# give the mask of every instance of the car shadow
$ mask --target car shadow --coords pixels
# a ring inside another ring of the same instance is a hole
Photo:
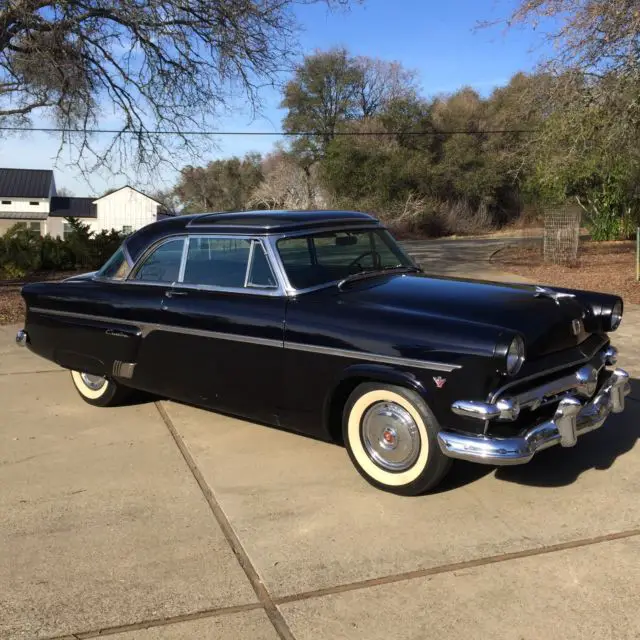
[[[430,493],[443,493],[469,485],[492,473],[497,480],[538,487],[557,487],[570,485],[578,479],[581,474],[589,470],[607,470],[613,466],[618,457],[632,450],[640,438],[640,380],[635,378],[631,380],[632,392],[626,399],[625,413],[610,416],[603,427],[579,438],[576,446],[568,449],[557,446],[539,453],[528,463],[522,465],[499,467],[454,460],[451,470],[438,487]],[[137,390],[124,404],[131,405],[151,403],[165,398]],[[262,425],[294,433],[292,430],[258,421],[252,421]],[[215,412],[238,419],[243,419],[225,412]],[[190,403],[180,403],[189,406],[197,406]],[[337,442],[327,444],[343,445]],[[315,440],[321,439],[310,437]]]
[[[570,485],[578,479],[582,473],[591,470],[609,470],[619,457],[633,449],[640,437],[640,379],[631,379],[632,392],[626,399],[625,411],[621,414],[611,415],[603,427],[595,431],[580,437],[576,446],[568,449],[557,446],[539,453],[528,463],[523,465],[499,467],[456,461],[449,475],[436,492],[447,491],[470,484],[493,472],[497,480],[538,487],[557,487]]]
[[[125,407],[132,406],[148,404],[153,403],[159,400],[163,400],[159,396],[153,395],[147,392],[138,390],[132,390],[131,394],[127,396],[124,400],[119,403],[119,406]]]

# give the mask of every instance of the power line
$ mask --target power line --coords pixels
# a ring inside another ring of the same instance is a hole
[[[0,131],[24,132],[105,134],[138,135],[168,135],[191,136],[249,136],[320,137],[326,136],[329,132],[313,131],[279,131],[275,132],[265,131],[204,131],[138,130],[48,128],[39,128],[0,126]],[[402,135],[415,136],[464,135],[498,135],[535,133],[534,129],[490,129],[477,131],[463,130],[437,131],[433,130],[409,131],[361,132],[346,131],[334,132],[330,137],[348,136],[352,137],[359,136],[398,136]]]

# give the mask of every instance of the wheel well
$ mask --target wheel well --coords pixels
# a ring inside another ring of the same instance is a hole
[[[343,444],[342,428],[342,415],[344,407],[349,397],[356,387],[363,383],[373,381],[373,378],[363,377],[355,377],[342,380],[334,391],[330,399],[327,413],[326,424],[330,437],[331,441],[339,444]]]

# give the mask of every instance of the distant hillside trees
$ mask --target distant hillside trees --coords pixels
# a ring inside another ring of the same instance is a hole
[[[521,0],[509,24],[549,21],[548,39],[555,44],[557,54],[531,74],[518,73],[486,97],[466,86],[452,94],[425,98],[419,91],[414,73],[397,63],[353,55],[344,48],[316,52],[304,58],[283,89],[284,126],[288,143],[264,158],[229,159],[205,168],[185,168],[176,192],[188,208],[242,208],[253,206],[272,208],[344,207],[371,211],[398,230],[408,233],[442,234],[472,232],[510,223],[524,214],[537,215],[546,208],[570,203],[581,206],[594,239],[627,238],[640,221],[640,14],[636,3],[625,0]]]

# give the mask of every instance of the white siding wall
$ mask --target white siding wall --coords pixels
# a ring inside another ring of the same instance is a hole
[[[65,222],[66,222],[64,218],[56,217],[48,217],[44,224],[43,235],[49,234],[53,237],[63,237],[63,226]]]
[[[0,196],[0,212],[28,212],[41,213],[50,211],[50,203],[49,199],[35,198],[18,198],[4,197]],[[2,204],[2,201],[10,201],[10,204]],[[30,202],[37,202],[37,205],[31,205]]]
[[[91,229],[97,232],[114,229],[120,231],[125,227],[130,227],[134,231],[146,225],[156,221],[158,205],[155,201],[129,187],[122,189],[97,200],[97,218],[82,220],[90,225]]]

